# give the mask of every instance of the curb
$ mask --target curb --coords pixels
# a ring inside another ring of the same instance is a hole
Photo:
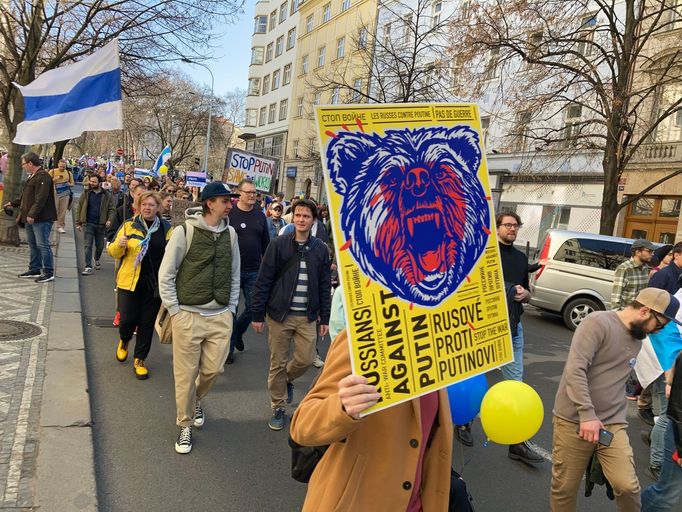
[[[40,436],[36,480],[36,500],[41,511],[58,512],[69,510],[88,511],[98,511],[91,414],[85,355],[81,301],[79,287],[73,215],[68,213],[66,225],[67,233],[58,234],[58,242],[55,254],[55,275],[52,306],[49,319],[46,365],[40,416]]]

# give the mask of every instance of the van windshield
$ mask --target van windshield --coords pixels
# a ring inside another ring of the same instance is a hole
[[[630,256],[630,244],[608,240],[573,238],[565,241],[557,251],[553,259],[557,261],[562,261],[597,268],[609,270],[613,270]]]

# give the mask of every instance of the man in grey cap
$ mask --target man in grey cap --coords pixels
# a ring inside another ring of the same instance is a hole
[[[655,246],[647,240],[640,239],[634,241],[631,247],[631,257],[616,268],[614,276],[611,299],[611,309],[617,311],[622,309],[632,302],[638,293],[647,286],[649,277],[648,276],[649,271],[648,264],[651,260]]]
[[[665,290],[646,288],[639,292],[634,301],[619,311],[596,311],[587,316],[575,331],[556,397],[553,413],[553,461],[550,506],[553,512],[568,512],[576,510],[576,495],[590,458],[594,455],[598,458],[605,476],[613,488],[619,511],[640,511],[640,488],[633,461],[633,454],[627,433],[627,403],[625,399],[625,385],[647,334],[659,331],[670,321],[674,321],[679,307],[679,301]]]

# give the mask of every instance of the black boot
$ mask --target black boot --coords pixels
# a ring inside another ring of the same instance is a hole
[[[456,437],[463,445],[471,447],[474,443],[473,438],[471,431],[471,423],[467,423],[466,425],[455,425],[455,433]]]
[[[537,453],[531,449],[527,442],[515,444],[509,446],[509,451],[508,456],[514,460],[519,460],[529,465],[538,464],[544,462],[544,459]]]

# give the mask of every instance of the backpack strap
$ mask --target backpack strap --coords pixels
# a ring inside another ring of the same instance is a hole
[[[193,238],[194,230],[194,226],[190,223],[185,222],[183,225],[184,227],[186,242],[186,246],[185,257],[189,251]]]

